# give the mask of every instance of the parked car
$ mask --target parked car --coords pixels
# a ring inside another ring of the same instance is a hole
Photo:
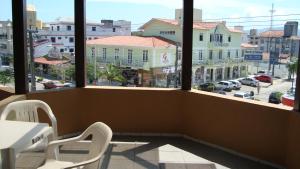
[[[214,83],[208,82],[206,83],[200,84],[199,87],[200,90],[205,91],[211,92],[215,90],[219,90],[219,88],[217,88],[217,87]]]
[[[234,94],[234,98],[235,97],[246,99],[254,100],[254,96],[253,92],[252,94],[248,92],[238,92]]]
[[[72,83],[71,83],[67,82],[69,83],[65,83],[64,82],[63,87],[74,87],[76,86]]]
[[[259,81],[254,78],[252,78],[246,77],[248,78],[244,78],[240,80],[241,84],[245,85],[249,85],[254,87],[258,86]]]
[[[261,70],[257,72],[258,75],[262,75],[266,74],[267,71],[265,70]]]
[[[278,92],[272,92],[269,96],[269,103],[280,104],[281,102],[281,98],[283,94],[284,93]]]
[[[222,95],[226,95],[226,92],[222,90],[217,90],[213,91],[213,93],[222,94]]]
[[[271,76],[267,75],[259,75],[254,77],[255,79],[261,81],[259,82],[264,82],[273,84],[273,78]]]
[[[232,82],[226,81],[222,81],[217,83],[217,87],[225,91],[231,92],[233,90],[234,86]]]
[[[56,81],[50,81],[43,83],[45,89],[49,89],[58,88],[64,87],[64,84],[60,83],[62,82]]]
[[[230,81],[233,85],[233,89],[236,90],[240,90],[241,86],[241,83],[237,80],[229,80],[229,83]]]
[[[283,95],[282,96],[281,98],[282,104],[288,106],[293,107],[295,102],[295,94],[296,90],[295,92],[296,89],[294,85],[292,88],[287,91],[288,92]]]

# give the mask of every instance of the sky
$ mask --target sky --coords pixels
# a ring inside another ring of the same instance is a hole
[[[144,23],[148,21],[152,18],[164,18],[175,19],[175,8],[182,8],[182,0],[86,0],[87,14],[87,20],[96,21],[100,22],[101,19],[126,20],[131,21],[133,30],[135,30]],[[273,15],[279,15],[296,14],[298,15],[284,16],[274,16],[274,27],[280,27],[288,20],[293,20],[300,21],[300,3],[295,0],[194,0],[194,4],[195,8],[203,9],[203,19],[209,21],[214,21],[210,19],[233,18],[260,16],[269,16],[272,4],[274,3],[276,12]],[[37,17],[45,22],[50,22],[59,17],[74,17],[74,0],[27,0],[27,4],[31,4],[35,5],[37,12]],[[263,17],[261,18],[226,19],[225,19],[228,26],[240,25],[245,26],[245,29],[256,28],[260,29],[269,27],[271,18]],[[4,20],[11,19],[11,0],[0,0],[0,20]]]

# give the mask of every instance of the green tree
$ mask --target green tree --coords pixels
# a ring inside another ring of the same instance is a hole
[[[286,67],[287,67],[289,73],[288,80],[291,80],[292,76],[293,78],[295,73],[296,73],[298,65],[298,61],[297,60],[292,62],[287,63]]]
[[[108,64],[105,69],[105,70],[100,73],[100,77],[104,77],[108,80],[110,84],[114,81],[122,83],[126,82],[126,80],[123,76],[121,70],[117,67],[111,64]]]
[[[6,71],[1,71],[0,74],[0,83],[4,85],[4,87],[7,83],[11,82],[12,78],[12,72],[9,70],[4,70]]]
[[[75,80],[75,66],[73,65],[71,65],[67,68],[66,68],[65,72],[66,78],[72,81]]]

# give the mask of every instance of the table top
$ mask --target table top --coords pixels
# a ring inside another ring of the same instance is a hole
[[[38,140],[46,136],[50,133],[52,128],[46,123],[40,123],[28,122],[16,121],[0,120],[0,149],[5,149],[9,148],[20,149],[27,147],[33,144]]]

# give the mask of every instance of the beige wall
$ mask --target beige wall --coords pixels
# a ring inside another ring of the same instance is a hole
[[[300,117],[295,113],[288,110],[275,108],[276,107],[259,105],[250,101],[242,101],[238,99],[225,99],[221,96],[217,96],[205,93],[187,92],[172,90],[138,89],[132,89],[90,88],[80,89],[66,90],[58,92],[40,93],[27,95],[29,99],[40,99],[46,101],[52,108],[58,120],[59,135],[66,134],[73,132],[81,131],[95,121],[102,121],[108,124],[112,128],[114,132],[128,132],[169,133],[180,133],[230,149],[245,154],[280,165],[286,166],[290,169],[300,169],[300,160]]]

